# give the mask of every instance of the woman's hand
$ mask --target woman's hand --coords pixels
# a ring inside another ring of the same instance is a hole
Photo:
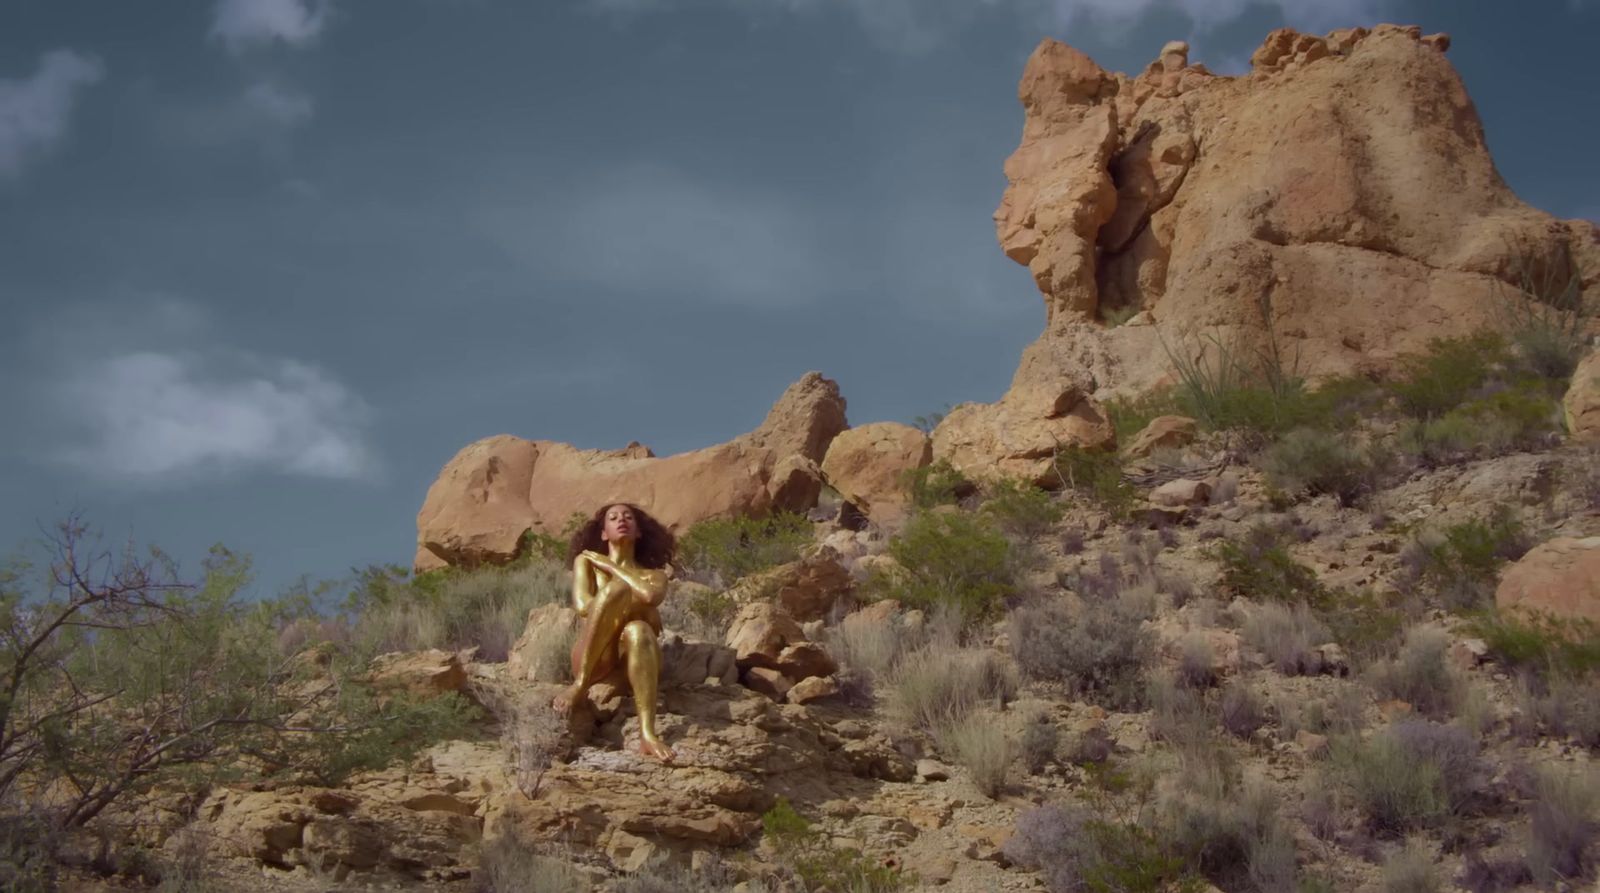
[[[586,550],[579,554],[591,565],[607,571],[614,574],[617,569],[617,565],[608,556],[592,550]]]

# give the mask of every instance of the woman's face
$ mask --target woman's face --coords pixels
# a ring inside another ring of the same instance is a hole
[[[638,522],[632,509],[626,505],[619,504],[610,506],[606,509],[602,531],[602,538],[609,543],[625,539],[632,540],[638,537]]]

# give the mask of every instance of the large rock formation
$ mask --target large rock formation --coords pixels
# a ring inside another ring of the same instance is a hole
[[[1578,364],[1563,402],[1565,421],[1568,430],[1574,437],[1585,440],[1600,441],[1600,350],[1594,350]]]
[[[449,461],[429,489],[418,517],[417,570],[510,560],[527,531],[558,535],[574,512],[589,513],[608,501],[632,501],[678,532],[703,519],[733,515],[760,515],[779,510],[804,511],[815,504],[821,485],[819,466],[832,439],[846,428],[845,403],[835,383],[813,371],[788,388],[757,430],[720,445],[659,459],[638,443],[621,450],[584,450],[562,443],[498,435],[470,444]]]
[[[1249,75],[1221,78],[1187,61],[1187,45],[1174,42],[1137,78],[1106,72],[1080,51],[1048,39],[1031,55],[1018,90],[1026,115],[1021,144],[1004,166],[1010,184],[994,217],[1005,254],[1030,268],[1047,305],[1047,330],[1029,356],[1051,356],[1055,378],[1079,381],[1085,393],[1130,392],[1158,383],[1171,369],[1167,350],[1195,353],[1206,334],[1250,356],[1264,347],[1268,324],[1285,356],[1312,376],[1382,368],[1436,336],[1464,333],[1493,320],[1498,303],[1512,299],[1525,272],[1582,270],[1591,297],[1600,282],[1600,232],[1588,221],[1559,221],[1518,201],[1494,168],[1474,106],[1444,52],[1448,39],[1387,25],[1314,36],[1278,30],[1254,54]],[[988,427],[1015,425],[1017,413],[992,412]],[[1101,320],[1133,314],[1129,324],[1108,328]]]

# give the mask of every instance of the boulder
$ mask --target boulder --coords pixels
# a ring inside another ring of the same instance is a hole
[[[368,672],[369,682],[375,689],[404,692],[412,696],[425,697],[466,690],[468,675],[458,654],[437,649],[416,652],[398,652],[383,654],[374,658]]]
[[[1525,269],[1581,269],[1590,301],[1600,288],[1600,231],[1589,221],[1555,219],[1520,202],[1494,168],[1477,114],[1460,78],[1444,54],[1449,39],[1412,28],[1384,25],[1317,36],[1284,29],[1271,33],[1252,57],[1253,71],[1242,77],[1215,77],[1174,44],[1136,77],[1109,72],[1073,48],[1045,39],[1027,62],[1018,89],[1025,116],[1019,145],[1004,167],[1009,184],[995,213],[997,239],[1006,255],[1029,269],[1046,305],[1045,342],[1058,342],[1049,352],[1061,371],[1092,382],[1091,395],[1127,394],[1173,381],[1174,356],[1217,358],[1219,347],[1248,358],[1276,343],[1292,353],[1299,372],[1311,377],[1389,371],[1401,355],[1424,350],[1430,338],[1465,334],[1492,323]],[[1149,325],[1106,325],[1109,310],[1150,320]]]
[[[787,645],[805,642],[805,635],[798,623],[779,607],[769,602],[755,602],[746,605],[738,612],[731,624],[725,640],[728,646],[734,650],[738,667],[745,668],[758,666],[776,669],[779,656]]]
[[[1208,502],[1212,487],[1204,481],[1184,479],[1176,479],[1158,486],[1149,495],[1150,502],[1158,506],[1171,507],[1202,505]]]
[[[773,601],[795,621],[803,623],[824,618],[833,607],[838,597],[850,591],[854,581],[841,562],[839,553],[830,547],[824,545],[810,549],[802,559],[741,579],[727,594],[736,603],[742,605],[758,601]]]
[[[1573,437],[1584,440],[1600,442],[1600,349],[1589,353],[1578,365],[1563,400],[1563,405],[1566,427]]]
[[[832,439],[846,428],[845,403],[834,382],[813,371],[788,388],[756,430],[719,445],[659,459],[638,443],[619,450],[582,450],[567,444],[499,435],[468,445],[447,463],[427,493],[418,516],[417,571],[514,559],[527,531],[559,536],[574,513],[587,514],[610,502],[635,502],[677,533],[702,520],[733,515],[761,516],[774,511],[805,511],[815,504],[821,485],[819,466]]]
[[[849,429],[839,434],[830,445],[821,466],[822,473],[828,484],[875,522],[892,524],[902,521],[909,512],[909,494],[903,479],[906,472],[929,465],[932,458],[931,442],[925,433],[908,425],[891,422],[880,422]]]
[[[1124,451],[1124,456],[1129,459],[1142,459],[1161,449],[1175,449],[1193,443],[1198,433],[1197,421],[1186,416],[1168,415],[1155,418],[1138,433]]]
[[[1504,571],[1496,592],[1496,603],[1499,608],[1548,615],[1558,620],[1583,620],[1600,623],[1600,536],[1583,538],[1556,538],[1534,548]]]
[[[795,704],[805,704],[838,694],[839,688],[837,681],[832,677],[813,677],[805,678],[794,684],[786,693],[786,701]]]

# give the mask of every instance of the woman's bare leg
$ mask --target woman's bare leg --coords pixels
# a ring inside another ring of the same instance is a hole
[[[658,735],[655,724],[658,683],[661,665],[660,646],[654,629],[641,619],[627,624],[622,633],[621,646],[640,724],[642,754],[664,761],[672,761],[674,753]]]
[[[633,597],[631,590],[627,584],[619,580],[612,580],[595,598],[591,604],[584,639],[586,646],[581,656],[581,665],[574,683],[564,694],[556,699],[555,707],[564,712],[569,711],[598,679],[600,665],[608,649],[616,643],[629,614]]]

